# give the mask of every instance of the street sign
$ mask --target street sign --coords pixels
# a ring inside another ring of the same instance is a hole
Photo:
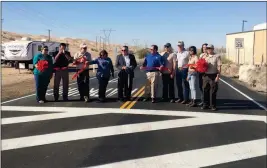
[[[244,47],[244,38],[235,38],[235,48],[239,49]]]

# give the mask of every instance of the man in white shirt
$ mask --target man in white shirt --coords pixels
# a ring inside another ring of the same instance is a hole
[[[121,54],[117,56],[115,65],[117,69],[119,69],[120,70],[118,74],[118,99],[119,101],[130,100],[131,98],[132,87],[133,83],[134,73],[134,69],[136,68],[137,64],[135,57],[133,54],[129,54],[129,51],[128,46],[123,46],[121,50],[122,53]]]
[[[176,79],[176,83],[178,91],[178,100],[175,102],[179,103],[186,104],[189,102],[189,84],[187,80],[188,68],[186,65],[188,64],[189,58],[189,52],[185,50],[183,41],[178,41],[178,51],[176,55],[177,55],[177,60]]]
[[[89,75],[89,62],[92,61],[91,55],[88,51],[87,53],[87,45],[84,43],[80,45],[80,49],[82,49],[74,55],[74,63],[76,64],[77,70],[78,71],[83,68],[84,68],[85,64],[86,64],[85,70],[78,75],[77,80],[78,89],[80,94],[80,100],[84,100],[85,102],[89,102],[89,81],[90,76]],[[85,60],[85,62],[82,61]]]

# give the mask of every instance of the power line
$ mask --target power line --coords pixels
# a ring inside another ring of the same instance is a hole
[[[108,42],[109,50],[110,48],[110,38],[109,40],[110,36],[110,35],[112,31],[116,31],[117,30],[108,29],[110,30],[105,29],[100,31],[103,31],[105,38],[104,40],[106,40],[102,43],[104,44],[105,42],[105,49],[106,47],[107,42]],[[110,32],[106,34],[106,31],[108,31]]]
[[[50,34],[51,30],[49,28],[48,31],[48,39],[50,43]]]
[[[135,50],[137,50],[138,42],[140,39],[133,39],[134,44],[135,46]]]

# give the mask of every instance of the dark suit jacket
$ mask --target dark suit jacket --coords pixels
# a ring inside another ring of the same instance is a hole
[[[119,71],[118,75],[120,78],[123,74],[124,73],[129,73],[130,75],[130,77],[134,78],[134,71],[137,66],[137,63],[134,55],[130,54],[129,55],[130,63],[130,67],[126,69],[128,70],[122,70],[122,68],[121,70],[122,66],[126,66],[126,64],[124,56],[120,54],[120,55],[117,56],[115,65],[118,70],[119,68],[120,72]]]

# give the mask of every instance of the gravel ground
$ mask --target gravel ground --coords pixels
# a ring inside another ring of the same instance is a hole
[[[7,67],[2,67],[1,70],[1,82],[2,80],[1,89],[1,102],[5,101],[23,96],[35,93],[35,82],[33,76],[33,75],[30,71],[24,70],[20,70],[20,74],[18,69],[11,68]],[[74,74],[75,73],[71,72],[69,74],[70,79],[70,83],[75,82],[77,81],[71,79]],[[52,78],[50,84],[49,83],[49,88],[53,88],[53,82],[54,78]],[[90,76],[95,76],[95,73],[92,71],[90,71]]]

